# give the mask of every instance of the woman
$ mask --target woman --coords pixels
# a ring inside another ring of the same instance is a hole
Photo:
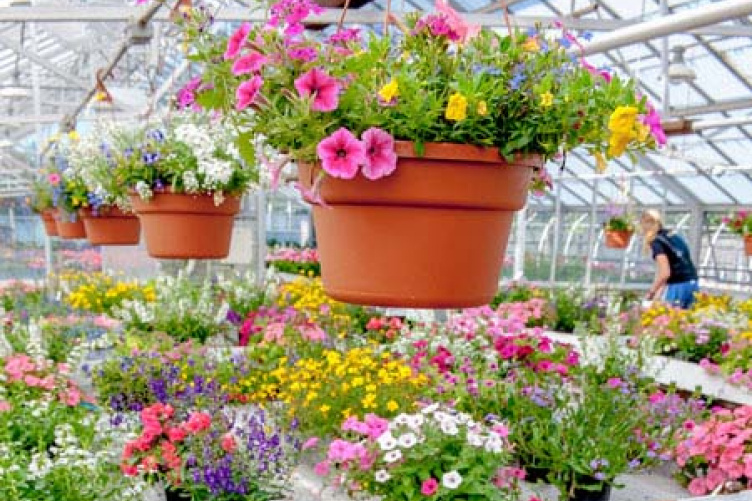
[[[666,287],[663,300],[684,309],[689,309],[695,301],[695,293],[699,291],[697,272],[690,255],[689,249],[685,240],[678,235],[663,228],[661,214],[655,210],[647,210],[642,215],[640,222],[643,233],[646,253],[650,253],[655,261],[657,266],[655,278],[647,294],[647,299],[652,300]]]

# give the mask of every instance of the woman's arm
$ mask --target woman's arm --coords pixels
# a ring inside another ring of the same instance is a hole
[[[655,259],[657,268],[654,281],[649,290],[647,296],[647,298],[652,300],[665,286],[670,276],[670,267],[667,255],[665,254],[658,254]]]

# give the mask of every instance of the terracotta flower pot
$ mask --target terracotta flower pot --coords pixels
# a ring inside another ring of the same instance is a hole
[[[215,259],[227,257],[229,253],[234,217],[240,210],[240,197],[226,196],[222,204],[215,206],[213,196],[166,193],[156,193],[150,201],[143,201],[138,195],[130,195],[132,205],[143,227],[146,241],[148,254],[153,257],[171,259]]]
[[[46,234],[51,237],[54,236],[58,236],[58,232],[56,222],[54,217],[55,211],[54,209],[46,209],[39,214],[43,222],[45,231]]]
[[[605,230],[605,243],[606,247],[614,249],[626,249],[629,245],[630,242],[633,235],[633,231],[629,231]]]
[[[116,207],[101,207],[95,216],[91,209],[81,209],[80,215],[86,229],[87,237],[89,241],[92,245],[138,245],[140,238],[140,223],[137,217],[132,213],[126,213]]]
[[[374,181],[359,175],[352,181],[326,177],[321,184],[321,195],[327,206],[314,206],[314,218],[324,289],[331,297],[345,302],[370,305],[423,308],[458,308],[487,304],[496,292],[514,212],[525,206],[532,169],[541,162],[538,156],[520,157],[510,165],[502,160],[496,149],[444,143],[427,144],[424,157],[418,157],[411,142],[397,142],[398,163],[396,171],[390,176]],[[299,171],[301,183],[309,189],[318,171],[317,167],[301,165]]]
[[[745,251],[746,255],[748,256],[752,256],[752,235],[747,235],[744,237]]]
[[[82,239],[86,238],[86,231],[82,219],[75,214],[72,215],[64,213],[59,210],[55,212],[55,219],[57,231],[59,236],[64,239]]]

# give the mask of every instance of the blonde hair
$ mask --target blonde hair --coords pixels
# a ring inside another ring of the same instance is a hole
[[[644,236],[644,250],[646,254],[651,254],[651,245],[656,238],[658,233],[663,227],[662,217],[659,211],[652,209],[650,209],[643,212],[640,221]]]

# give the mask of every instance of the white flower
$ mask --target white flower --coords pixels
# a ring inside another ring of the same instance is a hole
[[[416,414],[408,416],[408,420],[407,424],[411,429],[415,430],[419,430],[425,422],[425,417],[421,414]]]
[[[459,430],[455,423],[452,421],[446,420],[448,421],[442,421],[440,425],[441,430],[445,435],[449,435],[453,436],[458,434]]]
[[[498,453],[502,452],[503,448],[503,442],[501,438],[493,432],[488,438],[485,444],[485,450],[494,453]]]
[[[397,447],[397,442],[393,435],[389,432],[385,432],[380,436],[378,437],[377,441],[381,450],[385,451],[389,451]]]
[[[397,425],[408,425],[410,416],[406,414],[402,413],[400,414],[394,418],[393,422]]]
[[[383,483],[387,481],[391,478],[391,476],[387,471],[382,469],[377,471],[374,476],[376,482],[381,483]]]
[[[472,431],[467,432],[467,441],[471,446],[478,447],[483,447],[484,443],[483,437],[479,434]]]
[[[462,482],[462,478],[460,474],[456,471],[452,471],[444,474],[442,478],[442,484],[445,488],[450,489],[456,489]]]
[[[435,403],[434,403],[422,409],[421,412],[424,414],[431,414],[435,412],[439,407],[439,404]]]
[[[388,463],[393,463],[401,459],[402,458],[402,454],[400,450],[395,449],[395,450],[388,451],[384,457],[384,461]]]
[[[406,433],[398,438],[398,445],[403,448],[410,448],[414,446],[417,442],[417,436],[413,433]]]

